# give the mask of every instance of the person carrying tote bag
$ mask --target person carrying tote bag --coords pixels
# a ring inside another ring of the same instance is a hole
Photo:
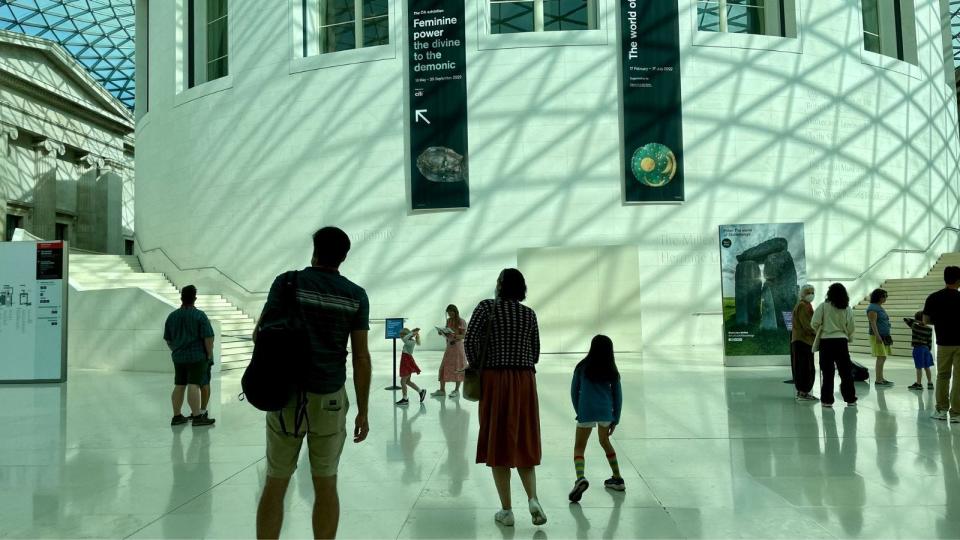
[[[504,269],[498,278],[496,299],[481,301],[471,317],[465,344],[468,361],[471,367],[483,370],[479,375],[482,386],[478,408],[480,423],[478,437],[476,461],[491,468],[502,507],[493,518],[504,527],[514,525],[510,487],[511,469],[516,469],[527,491],[528,506],[534,526],[544,525],[547,520],[536,494],[535,468],[541,461],[541,443],[536,375],[536,365],[539,359],[540,343],[535,311],[521,303],[526,297],[526,284],[522,273],[515,269]]]
[[[469,364],[464,373],[464,388],[463,395],[468,401],[477,402],[481,400],[483,387],[482,380],[482,374],[484,365],[489,351],[491,339],[493,320],[496,314],[497,307],[497,303],[495,300],[494,308],[487,318],[484,327],[480,349],[477,358]]]

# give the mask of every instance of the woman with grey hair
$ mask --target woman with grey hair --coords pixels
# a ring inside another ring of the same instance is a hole
[[[810,284],[806,284],[801,287],[798,301],[793,310],[791,346],[791,356],[793,376],[796,392],[796,398],[797,402],[808,401],[816,401],[819,399],[809,393],[813,387],[816,372],[812,347],[816,336],[811,324],[814,311],[812,304],[815,294],[815,288]]]

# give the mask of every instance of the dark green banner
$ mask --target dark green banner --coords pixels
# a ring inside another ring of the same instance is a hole
[[[622,102],[625,202],[682,202],[684,198],[683,146],[679,38],[679,17],[677,1],[672,0],[620,0]]]
[[[411,197],[413,210],[463,208],[469,207],[467,117],[464,4],[463,0],[408,0],[409,88]]]

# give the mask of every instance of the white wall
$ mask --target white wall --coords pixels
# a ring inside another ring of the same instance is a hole
[[[179,306],[139,288],[85,290],[71,283],[69,294],[68,362],[71,368],[104,369],[149,372],[173,372],[170,351],[163,339],[163,324],[169,314]],[[216,370],[220,365],[220,339],[216,339],[214,354]],[[221,336],[219,322],[211,320],[214,336]]]
[[[456,302],[468,316],[478,300],[490,296],[499,269],[517,264],[518,249],[631,245],[638,247],[642,333],[647,346],[720,343],[720,275],[716,244],[717,226],[724,223],[805,222],[809,278],[851,281],[893,249],[924,250],[945,226],[958,226],[957,123],[954,87],[945,83],[938,0],[917,0],[918,66],[863,52],[859,2],[835,0],[798,0],[798,39],[696,33],[694,0],[680,0],[687,202],[682,205],[627,206],[621,205],[616,29],[612,0],[602,1],[604,27],[582,45],[500,48],[502,36],[486,36],[478,0],[467,0],[471,195],[470,210],[411,214],[407,200],[404,149],[403,20],[393,19],[397,46],[387,59],[301,71],[304,63],[292,60],[291,15],[287,2],[231,1],[230,77],[177,95],[176,1],[151,3],[150,111],[138,120],[136,226],[145,269],[165,271],[180,286],[198,274],[172,271],[160,248],[182,269],[214,266],[253,293],[264,292],[279,271],[308,264],[312,230],[333,223],[348,231],[355,244],[343,272],[368,289],[373,317],[408,316],[417,327],[441,324],[445,305]],[[234,296],[249,312],[258,311],[258,294]]]

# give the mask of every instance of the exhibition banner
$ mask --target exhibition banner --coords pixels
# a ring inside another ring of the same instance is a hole
[[[409,0],[407,17],[409,54],[408,73],[410,128],[410,157],[411,200],[413,210],[459,208],[469,207],[465,28],[464,15],[466,6],[462,0]]]
[[[64,242],[0,242],[0,352],[0,383],[13,382],[63,382],[66,378],[66,364],[67,258],[68,248]]]
[[[792,311],[798,300],[799,289],[806,279],[804,229],[803,223],[722,225],[719,230],[725,353],[728,365],[737,364],[731,358],[753,357],[757,360],[764,358],[771,361],[759,363],[781,364],[789,363],[792,317]]]
[[[658,202],[682,202],[684,198],[684,182],[681,83],[679,41],[679,11],[677,2],[658,0],[620,0],[621,90],[624,194],[627,203]]]

